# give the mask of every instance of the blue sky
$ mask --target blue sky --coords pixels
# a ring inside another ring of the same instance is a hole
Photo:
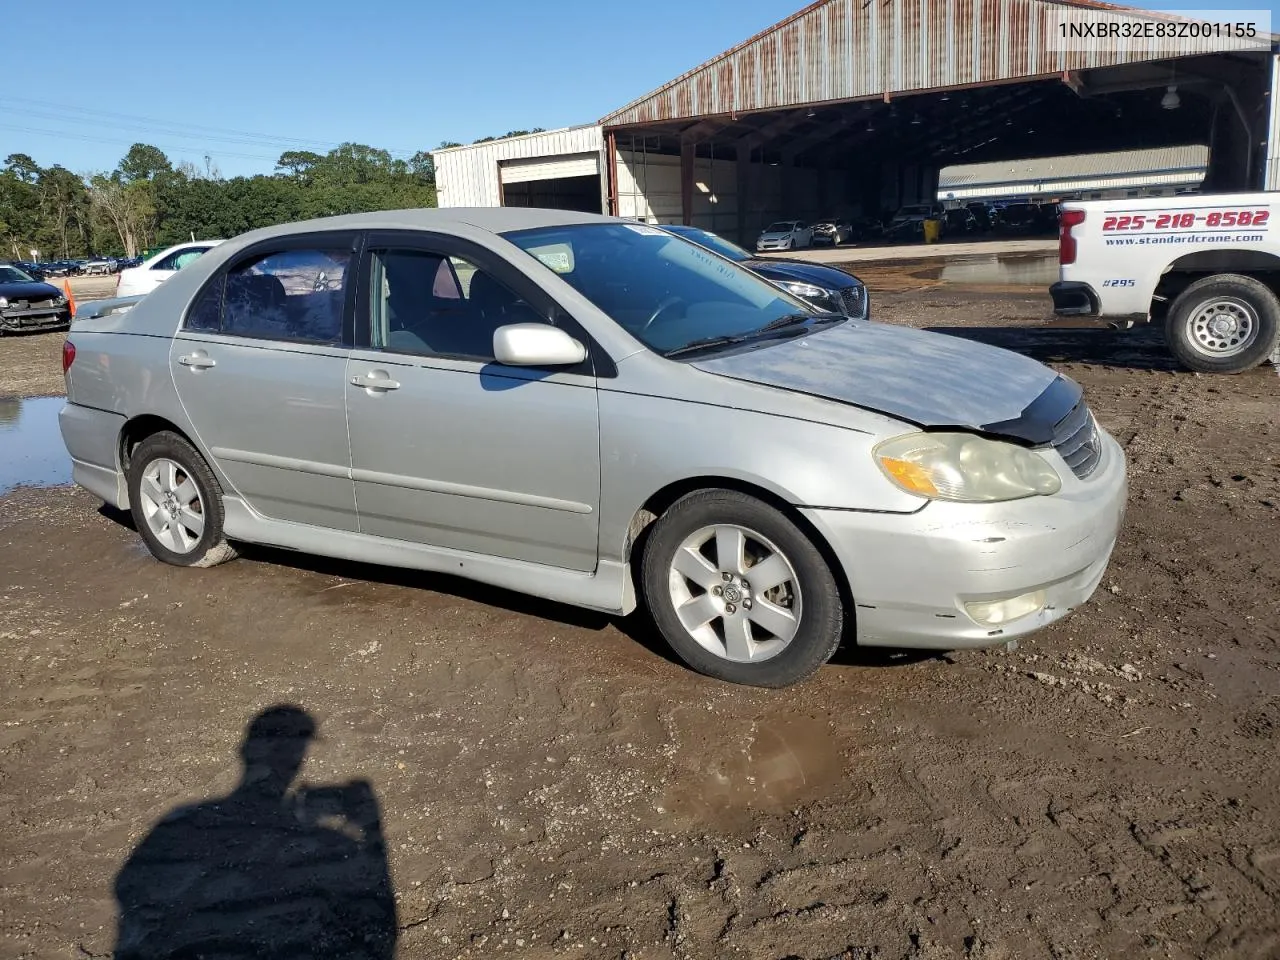
[[[800,9],[805,0],[645,0],[641,3],[562,0],[550,4],[518,0],[278,0],[159,4],[142,13],[115,3],[106,14],[100,0],[61,0],[55,19],[38,3],[6,4],[2,30],[25,51],[46,50],[30,72],[12,68],[0,95],[0,157],[23,151],[43,165],[58,163],[80,172],[113,168],[132,141],[152,142],[177,159],[203,164],[207,154],[226,176],[271,171],[280,152],[291,148],[323,150],[349,139],[407,154],[450,140],[466,142],[518,128],[567,126],[596,119]],[[1157,9],[1270,9],[1278,25],[1277,2],[1139,2],[1134,5]]]

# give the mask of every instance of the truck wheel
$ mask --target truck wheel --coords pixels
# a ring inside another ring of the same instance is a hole
[[[1280,301],[1267,286],[1255,279],[1240,275],[1223,274],[1208,277],[1191,284],[1174,302],[1168,312],[1165,324],[1166,337],[1171,351],[1182,364],[1192,370],[1209,373],[1236,374],[1258,366],[1269,358],[1280,340]]]
[[[735,683],[774,688],[791,685],[811,675],[833,655],[843,635],[844,609],[837,583],[821,553],[797,526],[778,510],[742,492],[710,488],[690,494],[673,504],[655,523],[643,555],[641,580],[646,604],[664,638],[685,663],[704,674]]]

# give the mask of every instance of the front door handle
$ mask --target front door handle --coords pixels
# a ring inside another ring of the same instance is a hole
[[[202,354],[193,354],[180,356],[177,361],[182,365],[195,370],[203,370],[216,366],[216,361],[212,358]]]
[[[386,376],[376,376],[371,375],[360,375],[352,377],[350,381],[353,385],[371,390],[384,391],[399,389],[401,385],[398,381],[393,380]]]

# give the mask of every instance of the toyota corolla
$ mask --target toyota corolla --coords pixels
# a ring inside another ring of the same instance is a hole
[[[825,313],[732,261],[658,228],[600,216],[532,209],[393,210],[258,230],[216,246],[130,309],[75,321],[63,353],[69,393],[60,424],[79,484],[132,515],[149,550],[166,563],[199,568],[231,558],[239,541],[451,574],[621,616],[644,604],[674,652],[699,671],[736,682],[781,687],[815,672],[841,644],[952,649],[1001,645],[1058,619],[1089,598],[1104,574],[1123,514],[1126,486],[1123,451],[1095,421],[1077,384],[1027,357],[957,338]]]

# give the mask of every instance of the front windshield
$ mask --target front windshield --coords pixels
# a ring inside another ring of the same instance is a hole
[[[651,349],[664,354],[710,338],[751,336],[768,325],[789,317],[805,319],[815,316],[813,306],[780,290],[748,270],[697,245],[658,228],[639,224],[603,223],[541,228],[504,233],[504,237],[562,278],[590,302]]]
[[[684,238],[709,249],[729,259],[740,263],[752,259],[751,255],[742,248],[713,233],[695,228],[683,228],[670,231]]]
[[[764,232],[769,233],[783,233],[790,232],[794,227],[794,222],[776,222],[769,225]]]
[[[0,266],[0,282],[34,282],[33,278],[18,268],[6,265]]]

